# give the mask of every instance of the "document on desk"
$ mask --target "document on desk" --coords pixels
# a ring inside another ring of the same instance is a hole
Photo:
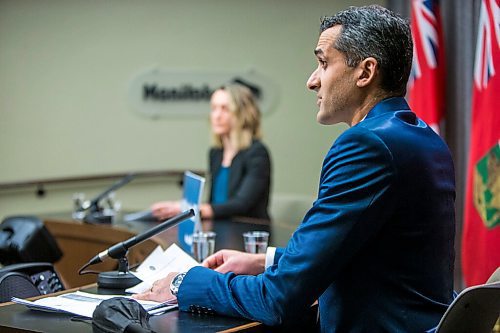
[[[133,274],[143,282],[126,290],[126,292],[133,293],[141,293],[150,289],[155,281],[165,277],[171,272],[186,272],[192,267],[201,265],[197,261],[175,244],[173,244],[164,251],[159,245],[144,261],[137,269],[135,272],[130,272]]]
[[[115,297],[121,297],[130,298],[129,296],[117,295],[100,295],[77,291],[76,292],[64,294],[57,296],[47,297],[32,301],[12,297],[12,302],[24,305],[31,309],[52,312],[57,312],[68,313],[84,317],[91,318],[96,307],[103,301]],[[162,303],[150,301],[142,301],[137,301],[147,310],[150,315],[156,315],[178,307],[175,300]]]
[[[158,221],[158,219],[154,217],[151,210],[144,210],[146,211],[141,211],[133,213],[126,214],[122,217],[125,222],[136,221]]]

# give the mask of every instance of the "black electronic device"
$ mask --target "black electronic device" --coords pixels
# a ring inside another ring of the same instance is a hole
[[[83,270],[90,266],[101,262],[108,258],[117,259],[119,262],[118,271],[102,272],[99,274],[97,283],[99,288],[114,289],[125,289],[133,286],[141,282],[141,281],[128,271],[128,261],[126,257],[129,248],[142,242],[161,232],[173,227],[187,219],[195,215],[194,209],[190,209],[162,222],[158,225],[142,233],[127,240],[114,245],[93,257],[92,259],[79,270],[79,274],[84,274]]]
[[[12,216],[5,219],[0,225],[0,263],[7,265],[24,262],[49,262],[53,263],[61,258],[62,253],[56,241],[46,228],[41,220],[35,216]]]
[[[23,263],[6,266],[0,269],[0,302],[6,302],[11,300],[11,297],[25,298],[48,294],[64,290],[64,286],[54,267],[51,263],[43,262],[34,262],[32,263]]]
[[[81,207],[81,211],[85,211],[83,221],[90,223],[111,223],[114,216],[114,214],[110,214],[106,213],[100,203],[104,199],[112,192],[123,186],[131,181],[135,176],[135,174],[129,174],[116,182],[111,186],[88,202],[86,202],[86,205]]]

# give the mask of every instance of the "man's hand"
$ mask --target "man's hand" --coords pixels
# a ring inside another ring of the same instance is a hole
[[[170,272],[165,278],[155,281],[151,289],[143,293],[137,294],[132,295],[132,298],[139,300],[147,300],[161,302],[177,298],[171,294],[170,289],[170,284],[172,280],[178,273],[176,272]]]
[[[203,260],[202,266],[210,268],[221,273],[233,272],[238,275],[256,275],[261,273],[264,271],[265,263],[265,254],[253,254],[232,250],[221,250]]]

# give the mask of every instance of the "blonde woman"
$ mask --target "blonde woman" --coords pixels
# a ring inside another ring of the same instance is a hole
[[[200,209],[202,218],[219,219],[242,216],[269,220],[268,207],[271,179],[271,164],[268,151],[261,141],[260,112],[252,92],[247,87],[237,84],[231,84],[218,89],[212,94],[210,105],[211,109],[210,116],[211,127],[214,144],[209,153],[209,172],[211,177],[210,202],[201,205]],[[152,204],[153,215],[161,221],[180,212],[180,202],[165,201]]]

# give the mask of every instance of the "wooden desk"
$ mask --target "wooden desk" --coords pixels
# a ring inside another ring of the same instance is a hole
[[[29,310],[24,306],[18,304],[8,303],[4,303],[0,308],[0,332],[4,333],[35,332],[68,333],[92,333],[92,327],[89,323],[71,320],[72,315]],[[259,323],[244,319],[211,315],[202,315],[176,311],[171,311],[161,315],[151,317],[150,322],[153,330],[158,333],[169,332],[175,332],[179,333],[190,332],[238,332],[242,331],[249,332],[263,332],[265,327]],[[84,291],[98,293],[98,289],[93,286],[88,286],[67,291],[67,292],[74,291],[78,289]]]
[[[77,274],[78,269],[96,254],[121,241],[152,227],[158,224],[153,222],[134,222],[126,223],[119,221],[111,225],[92,225],[70,220],[66,215],[42,218],[47,227],[55,237],[65,255],[55,266],[62,278],[68,279],[72,283],[84,283]],[[244,319],[221,316],[193,314],[186,312],[172,311],[159,316],[152,317],[150,321],[152,327],[155,332],[227,332],[287,332],[279,328],[272,328]],[[4,333],[17,332],[88,333],[92,332],[92,326],[85,322],[71,321],[71,315],[41,312],[29,310],[25,307],[17,304],[5,303],[0,306],[0,332]],[[226,220],[222,221],[204,221],[203,226],[204,230],[213,230],[217,233],[216,248],[226,248],[243,249],[242,233],[251,230],[269,230],[269,224],[243,220]],[[142,261],[158,243],[165,248],[177,240],[177,228],[173,228],[153,237],[152,244],[146,245],[142,251],[134,252],[139,245],[130,249],[129,258],[131,263]],[[85,286],[66,291],[80,290],[98,293],[109,293],[94,287]],[[304,314],[304,322],[307,324],[317,317],[313,314]],[[104,270],[112,270],[115,263],[111,260],[99,265],[109,265]],[[88,277],[95,282],[96,275]],[[308,328],[300,331],[312,331]],[[95,269],[102,269],[96,264]]]
[[[63,257],[54,265],[66,288],[72,288],[79,287],[97,282],[97,274],[78,275],[78,270],[94,256],[115,244],[128,239],[157,225],[157,222],[137,221],[125,222],[119,217],[111,224],[90,224],[72,219],[69,213],[60,213],[40,217],[45,225],[54,237],[63,252]],[[217,232],[215,250],[227,248],[244,251],[242,233],[248,231],[257,230],[270,231],[269,221],[244,218],[214,221],[203,221],[203,229]],[[131,248],[128,254],[129,266],[133,267],[141,262],[159,245],[165,249],[177,241],[177,226],[159,234]],[[88,268],[100,272],[104,271],[117,270],[117,260],[109,260],[101,263]]]
[[[41,217],[45,225],[54,237],[63,252],[63,257],[54,265],[66,288],[73,288],[95,283],[97,279],[97,274],[78,275],[78,270],[94,256],[115,244],[128,239],[158,224],[151,222],[133,222],[127,223],[120,221],[110,224],[90,224],[74,220],[67,214],[55,214],[47,217]],[[177,229],[173,228],[164,232],[133,247],[129,250],[128,257],[130,268],[140,263],[159,245],[165,249],[175,241],[177,236]],[[88,268],[96,271],[109,271],[117,269],[117,261],[111,259],[99,264],[92,266]]]

